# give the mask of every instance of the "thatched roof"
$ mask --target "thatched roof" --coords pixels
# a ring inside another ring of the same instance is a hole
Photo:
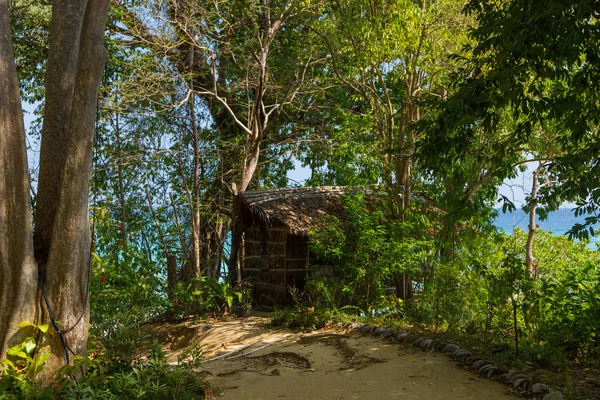
[[[308,235],[310,229],[316,220],[327,215],[341,215],[343,211],[342,198],[344,193],[351,190],[347,187],[337,186],[323,186],[319,187],[295,188],[249,191],[240,193],[241,198],[248,209],[262,221],[269,224],[278,223],[287,226],[292,234],[303,235]],[[353,188],[352,191],[360,190],[372,192],[372,188],[363,189]]]

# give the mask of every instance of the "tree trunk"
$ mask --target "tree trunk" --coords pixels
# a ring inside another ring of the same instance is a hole
[[[3,304],[0,320],[0,360],[4,357],[5,350],[18,335],[14,325],[22,320],[51,323],[47,303],[52,307],[55,321],[59,321],[60,333],[51,328],[46,335],[42,345],[48,345],[52,355],[40,376],[42,380],[49,380],[71,355],[85,355],[89,320],[89,300],[88,296],[90,249],[89,214],[88,205],[94,131],[99,83],[108,54],[104,46],[104,33],[110,0],[66,1],[54,0],[53,5],[49,57],[46,85],[47,95],[42,148],[39,185],[39,197],[36,212],[36,237],[40,239],[36,245],[38,268],[29,264],[33,258],[29,197],[22,187],[29,182],[23,175],[26,171],[26,154],[22,121],[16,124],[15,119],[22,119],[17,77],[14,73],[14,60],[11,56],[7,12],[2,11],[0,30],[4,39],[0,45],[2,62],[1,79],[7,80],[0,90],[10,90],[0,96],[6,104],[0,103],[0,119],[2,123],[2,140],[0,168],[2,176],[11,179],[2,182],[8,187],[0,192],[0,202],[10,214],[1,213],[2,218],[7,218],[8,233],[3,233],[0,240],[3,245],[13,240],[20,240],[19,244],[7,250],[16,254],[2,252],[0,267],[2,274],[0,298],[11,297]],[[38,295],[35,286],[36,276],[47,295],[48,302],[44,302],[40,312],[30,311]],[[0,6],[7,9],[6,0],[0,0]],[[29,234],[28,238],[18,237]]]
[[[58,0],[53,3],[50,31],[50,45],[46,75],[44,115],[40,152],[40,165],[35,215],[35,236],[36,258],[42,265],[46,265],[55,220],[60,201],[59,194],[59,186],[67,155],[65,151],[68,142],[73,99],[78,69],[83,18],[86,8],[86,0]]]
[[[533,173],[532,191],[531,192],[529,206],[529,216],[528,235],[526,245],[526,263],[528,272],[531,277],[535,278],[537,271],[537,261],[533,253],[533,246],[535,234],[537,230],[536,217],[536,209],[538,204],[537,193],[540,186],[538,181],[539,175],[545,164],[544,162],[540,162],[540,164]]]
[[[25,337],[30,336],[31,332],[18,331],[17,324],[22,321],[34,321],[36,314],[36,305],[35,296],[37,285],[37,268],[33,255],[32,225],[25,137],[17,74],[14,59],[10,30],[10,21],[8,0],[0,0],[0,305],[0,360],[4,359],[8,348],[22,342]]]
[[[167,281],[168,287],[167,293],[169,301],[174,302],[176,299],[175,294],[175,290],[177,286],[177,258],[170,254],[167,258]]]

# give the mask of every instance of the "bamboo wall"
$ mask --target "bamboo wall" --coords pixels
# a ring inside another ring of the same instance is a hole
[[[287,289],[288,286],[294,286],[302,290],[305,283],[305,278],[312,265],[308,248],[307,238],[302,236],[288,234],[288,229],[285,225],[266,226],[260,223],[255,222],[245,228],[244,235],[243,256],[244,254],[243,275],[244,279],[251,278],[254,288],[254,297],[257,304],[269,306],[278,305],[284,305],[292,303],[292,299]]]

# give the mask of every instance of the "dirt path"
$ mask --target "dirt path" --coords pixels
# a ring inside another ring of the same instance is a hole
[[[169,355],[174,361],[181,349],[196,343],[203,344],[207,358],[234,351],[251,344],[251,346],[222,358],[204,363],[200,374],[210,382],[217,397],[240,400],[305,399],[429,399],[434,400],[483,399],[487,400],[516,399],[506,393],[506,386],[484,379],[480,379],[471,372],[461,370],[444,354],[432,352],[422,352],[409,345],[389,343],[373,337],[329,331],[320,331],[307,334],[293,334],[287,331],[266,329],[266,319],[254,317],[248,319],[208,324],[194,324],[188,323],[161,327],[153,330],[160,340],[172,347]]]

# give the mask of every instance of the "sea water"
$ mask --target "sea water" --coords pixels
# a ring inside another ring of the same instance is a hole
[[[562,208],[549,214],[548,218],[542,221],[537,215],[536,221],[540,229],[548,231],[557,236],[564,235],[577,223],[581,224],[585,223],[585,216],[575,217],[573,211],[568,208]],[[511,233],[517,227],[525,231],[528,231],[529,215],[519,208],[511,213],[502,213],[502,210],[498,210],[498,215],[493,222],[496,227],[507,233]],[[597,244],[600,244],[600,235],[591,238],[588,247],[592,249],[597,249]],[[594,229],[599,229],[595,225]]]

